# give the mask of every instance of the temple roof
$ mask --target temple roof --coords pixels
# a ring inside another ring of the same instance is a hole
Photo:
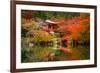
[[[45,22],[53,24],[57,24],[59,22],[55,22],[50,20],[46,20]]]

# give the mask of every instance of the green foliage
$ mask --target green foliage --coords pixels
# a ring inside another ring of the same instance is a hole
[[[33,17],[34,19],[39,18],[44,20],[49,19],[61,19],[70,18],[74,16],[79,16],[79,13],[75,13],[71,12],[73,13],[69,12],[57,12],[53,11],[55,12],[49,11],[34,11]]]
[[[56,50],[55,53],[56,56],[59,56],[63,54],[65,52],[58,50]]]
[[[21,37],[26,37],[26,33],[29,31],[26,29],[22,28],[21,31]]]
[[[23,48],[21,51],[21,55],[22,59],[21,57],[21,62],[32,62],[33,60],[31,52],[27,50],[28,48],[27,49]]]

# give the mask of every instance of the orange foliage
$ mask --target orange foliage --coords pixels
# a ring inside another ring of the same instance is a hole
[[[62,42],[63,40],[67,40],[71,37],[69,35],[65,35],[61,38]]]
[[[69,19],[63,20],[62,19],[58,25],[59,26],[61,27],[59,28],[55,31],[62,32],[70,32],[71,34],[74,38],[75,39],[77,39],[75,40],[79,39],[78,33],[81,31],[84,31],[82,30],[86,29],[85,23],[89,22],[89,20],[90,20],[88,16],[84,18],[81,18],[84,16],[80,15],[82,16],[73,17]],[[65,35],[63,38],[66,38],[66,41],[69,37]]]
[[[72,53],[71,49],[67,47],[61,47],[58,49],[66,53]]]

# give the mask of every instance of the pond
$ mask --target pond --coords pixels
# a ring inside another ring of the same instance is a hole
[[[76,60],[85,60],[90,59],[90,49],[89,45],[78,45],[74,47],[70,45],[66,46],[68,47],[60,46],[55,46],[53,45],[49,46],[51,45],[46,46],[36,45],[34,46],[30,48],[29,47],[27,51],[27,47],[26,49],[22,49],[22,60],[20,61],[25,62],[41,62],[56,61],[68,61],[71,60],[69,61]]]

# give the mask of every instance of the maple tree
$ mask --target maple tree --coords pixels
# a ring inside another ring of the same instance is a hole
[[[82,13],[80,16],[70,18],[70,19],[63,20],[57,25],[61,27],[56,30],[56,31],[64,33],[62,32],[64,32],[68,33],[61,38],[65,38],[63,39],[67,38],[65,39],[68,40],[69,36],[73,37],[73,39],[78,40],[81,38],[79,33],[83,31],[87,31],[85,30],[89,31],[89,25],[88,27],[89,21],[89,16],[85,17],[86,18],[82,17]],[[70,33],[70,34],[69,35],[69,33]],[[87,33],[87,35],[88,35],[88,34]]]

